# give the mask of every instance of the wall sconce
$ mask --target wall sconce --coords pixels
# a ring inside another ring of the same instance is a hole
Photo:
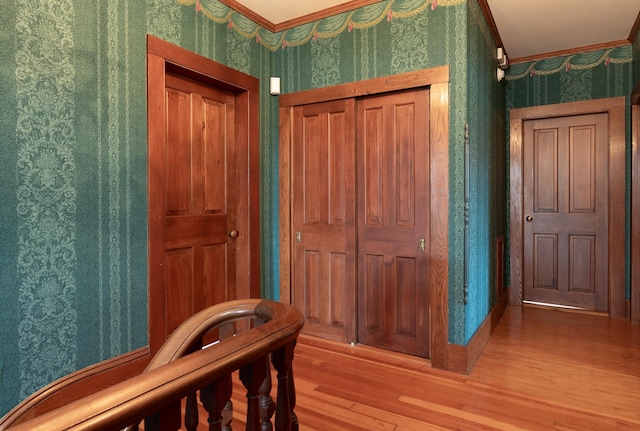
[[[497,68],[496,70],[497,80],[499,82],[503,80],[505,76],[505,71],[500,68]]]
[[[270,94],[275,96],[280,94],[280,78],[278,77],[271,77],[270,80]]]

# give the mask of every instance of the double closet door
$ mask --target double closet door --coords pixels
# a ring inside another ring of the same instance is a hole
[[[306,315],[305,331],[310,334],[341,341],[361,343],[423,357],[430,357],[429,298],[429,210],[430,206],[429,137],[429,89],[421,89],[354,99],[348,99],[297,106],[293,109],[292,154],[292,303]]]

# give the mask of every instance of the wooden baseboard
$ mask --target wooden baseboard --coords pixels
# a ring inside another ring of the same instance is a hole
[[[148,346],[119,356],[82,369],[63,377],[43,388],[26,399],[0,419],[0,431],[4,430],[12,426],[51,411],[59,407],[111,386],[141,373],[150,361],[150,352]]]
[[[496,304],[475,333],[467,345],[449,344],[448,349],[449,358],[448,369],[450,371],[467,375],[474,366],[491,334],[497,325],[505,310],[508,303],[508,288],[500,296]]]

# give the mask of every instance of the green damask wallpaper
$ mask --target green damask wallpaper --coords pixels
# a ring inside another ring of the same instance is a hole
[[[145,26],[131,24],[146,13],[144,3],[53,1],[18,1],[2,4],[0,98],[2,168],[0,268],[0,392],[0,409],[2,413],[23,398],[61,375],[146,344],[146,179]]]
[[[469,340],[496,303],[495,279],[505,275],[496,273],[495,256],[495,241],[497,237],[506,235],[506,183],[507,169],[504,112],[505,114],[505,81],[498,82],[496,78],[496,46],[487,24],[477,2],[469,2],[468,49],[467,83],[470,164],[469,169],[469,219],[468,300],[464,322],[454,322],[454,324],[465,324],[465,344]],[[457,281],[452,288],[459,297],[462,293]]]
[[[54,379],[83,367],[147,344],[147,266],[145,36],[149,33],[266,81],[271,76],[281,76],[285,93],[448,64],[451,68],[450,103],[450,342],[465,344],[492,304],[491,279],[491,238],[499,233],[501,205],[487,202],[500,198],[501,87],[492,81],[494,48],[475,0],[388,0],[276,34],[269,32],[215,0],[151,0],[132,2],[117,0],[19,0],[3,2],[0,17],[0,182],[0,340],[0,414],[7,411],[21,399]],[[261,263],[263,296],[278,298],[278,135],[277,100],[264,90],[260,99],[261,155]],[[471,189],[470,228],[477,250],[472,256],[469,305],[465,306],[462,285],[464,266],[464,148],[466,123],[469,127],[473,159]]]

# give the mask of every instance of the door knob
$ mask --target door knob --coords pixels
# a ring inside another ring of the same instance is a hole
[[[531,215],[527,215],[525,219],[527,222],[531,222],[533,221],[533,217]]]
[[[231,230],[228,234],[230,238],[234,238],[238,237],[238,231],[236,230]]]

